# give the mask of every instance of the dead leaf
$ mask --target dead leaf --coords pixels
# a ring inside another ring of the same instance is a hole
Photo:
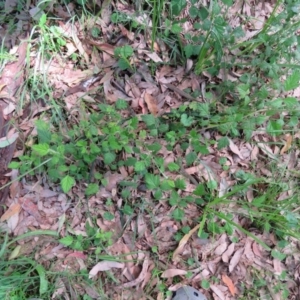
[[[8,219],[14,215],[19,213],[21,209],[21,205],[18,203],[12,203],[9,208],[1,217],[0,221],[3,222]]]
[[[124,179],[123,175],[122,174],[114,173],[107,172],[104,177],[107,181],[107,185],[105,187],[106,190],[110,192],[115,188],[120,181]]]
[[[169,270],[165,270],[161,275],[162,278],[171,278],[176,276],[185,275],[187,274],[187,271],[179,269],[167,269]]]
[[[226,298],[224,294],[220,289],[219,287],[214,285],[210,285],[211,290],[220,298],[218,299],[225,300],[226,300]]]
[[[144,98],[150,112],[155,116],[157,115],[159,111],[157,101],[154,97],[146,92],[144,96]]]
[[[226,284],[232,296],[235,296],[236,292],[236,288],[232,281],[230,277],[229,277],[225,274],[223,274],[222,277],[223,282]]]
[[[241,257],[244,250],[244,248],[241,248],[237,250],[234,254],[231,260],[230,259],[229,268],[229,272],[231,273],[235,268],[239,262]]]
[[[124,263],[120,263],[115,261],[101,261],[92,268],[89,273],[89,278],[92,278],[98,274],[98,272],[105,271],[107,271],[113,268],[119,268],[121,269],[125,267]]]
[[[23,209],[31,215],[40,223],[42,222],[42,219],[38,209],[37,205],[33,203],[30,199],[23,197],[24,198],[19,198],[19,202],[21,205],[22,209]]]
[[[143,281],[147,274],[148,269],[149,265],[149,259],[147,255],[144,260],[143,266],[141,271],[138,277],[134,280],[130,282],[120,285],[119,288],[127,288],[135,286]]]
[[[186,234],[183,237],[180,241],[178,246],[174,252],[172,257],[172,261],[176,261],[178,256],[180,252],[181,253],[184,247],[188,241],[189,239],[192,235],[194,233],[200,228],[200,224],[199,224],[192,229]]]
[[[244,160],[244,158],[240,152],[240,151],[236,145],[235,145],[231,139],[229,139],[229,147],[232,152],[239,156],[240,159]]]
[[[282,155],[290,149],[292,142],[293,138],[289,133],[286,137],[286,141],[284,147],[281,149],[280,154]]]
[[[154,52],[152,52],[144,50],[145,51],[141,51],[144,53],[155,62],[157,63],[159,62],[163,62],[161,58]]]

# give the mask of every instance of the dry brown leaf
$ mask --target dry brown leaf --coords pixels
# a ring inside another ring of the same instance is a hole
[[[290,149],[292,142],[293,138],[289,133],[286,137],[286,141],[284,147],[281,149],[280,154],[282,155]]]
[[[22,209],[23,209],[31,215],[40,223],[42,223],[42,219],[38,209],[37,205],[33,203],[30,199],[23,197],[24,198],[19,198],[19,202],[21,205]]]
[[[1,217],[0,221],[3,222],[7,220],[13,216],[14,215],[19,213],[21,209],[21,205],[18,203],[12,203],[9,208]]]
[[[215,250],[215,254],[219,256],[223,254],[227,248],[228,247],[228,243],[226,242],[224,242],[220,244]]]
[[[167,269],[169,270],[165,270],[161,275],[162,278],[171,278],[176,276],[185,275],[187,274],[187,271],[179,269]]]
[[[130,282],[120,285],[119,288],[127,288],[135,286],[142,282],[145,278],[146,277],[149,265],[149,259],[147,255],[144,260],[143,266],[141,271],[138,277],[134,280]]]
[[[241,153],[237,146],[235,145],[231,139],[229,139],[229,147],[231,151],[240,157],[240,159],[244,160],[244,158]]]
[[[98,263],[90,270],[89,274],[89,278],[92,278],[98,274],[98,272],[105,271],[107,271],[113,268],[118,268],[123,269],[125,265],[123,264],[125,263],[121,263],[114,261],[102,261]]]
[[[231,260],[230,259],[229,268],[229,272],[231,273],[235,268],[239,262],[241,257],[244,250],[244,248],[241,248],[237,250],[234,254]]]
[[[157,63],[159,62],[163,62],[161,58],[154,52],[152,52],[144,50],[145,51],[141,51],[144,53],[152,60]]]
[[[155,116],[157,115],[159,111],[157,101],[154,97],[146,92],[144,96],[145,101],[151,114],[153,114]]]
[[[211,290],[220,298],[218,299],[225,300],[226,300],[226,298],[224,294],[218,286],[214,285],[210,285]]]
[[[106,190],[110,192],[115,188],[120,181],[124,179],[123,175],[118,173],[113,173],[107,172],[104,177],[107,181],[107,185],[105,187]]]
[[[186,234],[183,237],[180,241],[178,246],[174,252],[172,257],[172,261],[176,261],[178,256],[180,252],[181,253],[184,247],[193,233],[194,233],[200,228],[200,224],[199,224],[192,229]]]
[[[236,292],[236,288],[232,281],[230,277],[229,277],[225,274],[223,274],[222,277],[223,282],[226,284],[232,296],[235,296]]]
[[[228,248],[222,255],[222,260],[226,263],[230,262],[229,261],[229,257],[230,258],[234,251],[235,245],[233,242],[232,244],[230,244]]]

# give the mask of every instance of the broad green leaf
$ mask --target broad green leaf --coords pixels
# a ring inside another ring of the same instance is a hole
[[[104,212],[103,217],[105,220],[112,221],[114,219],[114,215],[112,213],[108,212]]]
[[[155,189],[159,187],[160,183],[160,177],[156,175],[148,173],[145,176],[145,181],[148,189]]]
[[[182,27],[178,24],[173,24],[171,27],[171,32],[175,34],[177,34],[181,32],[182,31]]]
[[[219,139],[218,142],[218,147],[217,145],[218,150],[219,150],[228,146],[229,146],[229,139],[227,137],[223,137]]]
[[[190,44],[187,44],[184,48],[184,53],[185,51],[186,58],[190,58],[193,54],[194,45]]]
[[[185,158],[187,166],[191,166],[195,161],[197,159],[197,155],[196,153],[192,151],[193,152],[188,153]]]
[[[272,257],[279,260],[280,261],[281,261],[286,258],[286,254],[280,252],[275,250],[274,248],[271,252]]]
[[[131,56],[133,53],[133,48],[130,46],[128,45],[124,45],[126,46],[121,47],[120,51],[120,55],[127,58]]]
[[[203,7],[202,6],[199,10],[198,14],[201,20],[203,21],[208,17],[209,13],[207,9]]]
[[[167,165],[168,169],[172,172],[173,171],[178,171],[180,168],[181,167],[177,164],[173,162],[172,162]]]
[[[281,120],[270,120],[268,123],[267,128],[267,132],[272,135],[280,135],[282,132],[283,121]]]
[[[119,68],[122,70],[130,69],[131,67],[129,63],[126,59],[122,58],[120,58],[117,63]]]
[[[177,208],[173,211],[172,216],[176,221],[180,221],[184,218],[184,214],[185,215],[183,210],[179,208]]]
[[[126,100],[122,99],[118,99],[115,104],[116,108],[116,109],[121,110],[126,109],[128,106],[128,102]]]
[[[300,76],[300,72],[298,71],[294,71],[286,80],[284,84],[284,89],[285,91],[289,91],[294,89],[298,87],[299,86]]]
[[[181,118],[180,120],[183,125],[187,127],[191,125],[192,125],[193,121],[194,121],[193,117],[189,116],[186,115],[188,114],[183,114],[182,113]]]
[[[44,144],[40,144],[34,145],[33,144],[32,149],[36,152],[41,156],[44,156],[48,154],[49,152],[49,145],[45,143]]]
[[[18,169],[20,167],[20,163],[18,162],[13,161],[9,163],[8,168],[13,169]]]
[[[137,161],[134,166],[135,171],[137,172],[141,172],[145,170],[146,168],[145,162],[143,161]]]
[[[105,164],[108,165],[115,161],[116,157],[116,154],[113,152],[108,152],[110,153],[105,153],[103,157],[104,161]]]
[[[233,3],[233,1],[231,0],[221,0],[224,4],[230,7]]]
[[[197,17],[198,16],[198,12],[199,12],[198,8],[192,5],[189,10],[189,16],[193,19]]]
[[[64,193],[70,192],[69,191],[73,186],[75,183],[75,179],[72,177],[68,175],[64,177],[61,181],[61,186]]]
[[[89,196],[95,194],[99,191],[99,185],[94,183],[92,183],[88,185],[85,191],[85,195]]]
[[[202,184],[199,184],[193,192],[193,194],[198,196],[202,196],[206,194],[205,185],[201,183]]]
[[[175,186],[177,189],[184,190],[186,188],[186,184],[184,180],[182,179],[176,179],[175,182]]]
[[[149,127],[155,124],[156,122],[156,120],[154,116],[150,114],[146,115],[142,115],[141,117],[144,123]]]
[[[74,240],[72,236],[69,235],[63,238],[59,239],[59,243],[60,243],[66,246],[70,246],[73,242]]]

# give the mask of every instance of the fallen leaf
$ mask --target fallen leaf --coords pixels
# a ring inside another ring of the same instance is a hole
[[[176,276],[185,275],[187,274],[187,271],[179,269],[167,269],[169,270],[165,270],[161,275],[162,278],[171,278]]]
[[[230,259],[229,268],[229,272],[231,273],[235,268],[239,262],[241,257],[244,250],[244,248],[241,248],[237,250],[234,254],[231,260]]]
[[[20,198],[19,200],[19,204],[20,202],[22,208],[32,216],[39,222],[40,222],[41,224],[42,220],[40,213],[39,213],[37,205],[32,202],[32,201],[27,198]]]
[[[136,279],[130,282],[120,285],[119,288],[125,288],[132,287],[137,285],[143,281],[147,274],[148,269],[149,265],[149,260],[148,256],[146,256],[143,265],[142,270],[139,275]]]
[[[144,98],[150,112],[155,116],[157,115],[159,111],[157,101],[153,96],[147,93],[145,93]]]
[[[105,271],[107,271],[113,268],[119,268],[121,269],[125,267],[124,263],[121,263],[113,261],[101,261],[92,268],[89,273],[89,278],[92,278],[98,274],[98,272]]]
[[[15,203],[11,204],[9,208],[1,217],[0,221],[3,222],[8,219],[14,215],[19,213],[21,209],[21,205],[18,203]]]
[[[292,142],[293,139],[291,135],[289,133],[286,137],[286,141],[284,147],[281,149],[280,154],[282,155],[290,149]]]
[[[220,289],[220,288],[214,285],[210,285],[211,290],[220,298],[218,299],[225,300],[226,300],[226,298],[224,294]]]
[[[157,63],[159,62],[163,62],[161,58],[154,52],[152,52],[144,50],[145,51],[141,51],[144,53],[155,62]]]
[[[199,229],[200,225],[199,223],[197,226],[196,226],[192,229],[186,234],[183,237],[180,241],[178,246],[174,252],[172,257],[172,261],[176,261],[178,256],[180,252],[181,253],[184,247],[193,233],[194,233]]]
[[[226,284],[232,296],[235,296],[236,292],[236,288],[233,283],[231,279],[231,278],[224,274],[223,273],[222,278],[223,282]]]
[[[229,139],[229,147],[232,152],[239,156],[240,159],[244,160],[244,158],[240,152],[240,151],[236,145],[235,145],[231,139]]]

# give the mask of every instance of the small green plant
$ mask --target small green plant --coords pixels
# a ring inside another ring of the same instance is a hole
[[[116,47],[114,51],[115,56],[118,58],[118,65],[121,70],[131,69],[133,68],[131,64],[129,59],[133,54],[133,49],[131,46],[127,45],[126,45],[122,47]]]

